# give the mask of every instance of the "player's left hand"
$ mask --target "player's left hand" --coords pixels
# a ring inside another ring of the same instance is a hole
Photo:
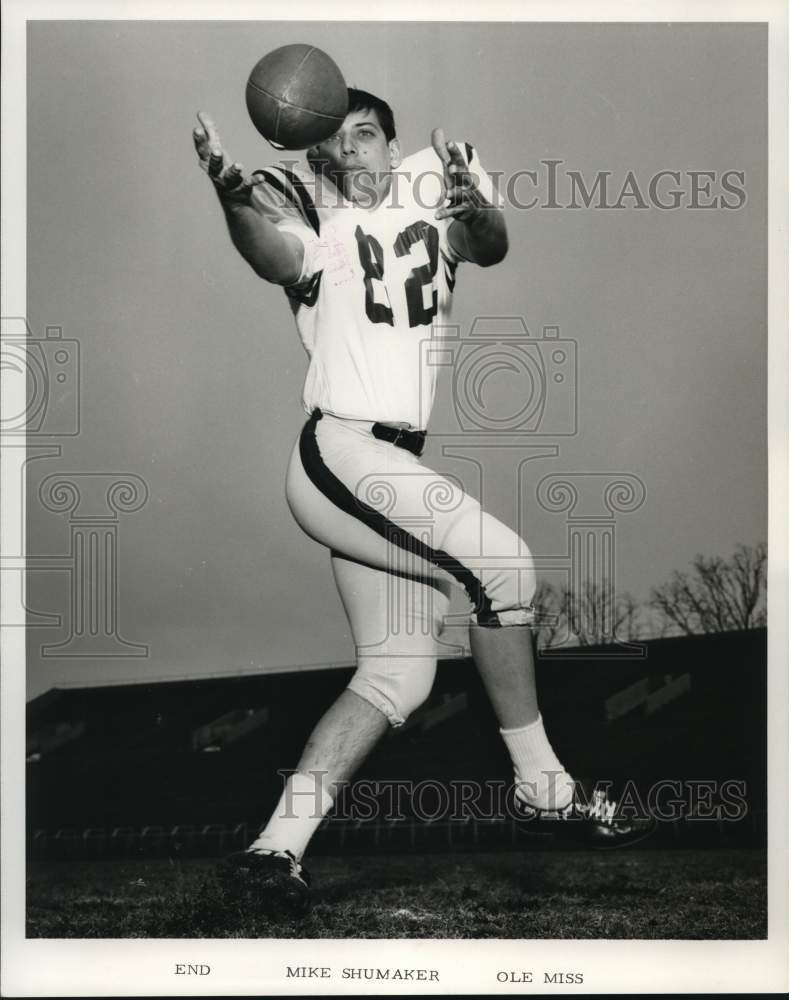
[[[442,161],[447,204],[439,208],[434,215],[436,219],[452,218],[464,223],[473,222],[483,212],[486,207],[490,207],[478,190],[478,178],[469,168],[455,142],[447,142],[442,128],[437,128],[432,131],[431,140],[434,149]]]

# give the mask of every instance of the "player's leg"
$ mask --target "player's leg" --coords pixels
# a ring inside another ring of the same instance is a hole
[[[297,765],[297,772],[315,777],[334,801],[344,785],[355,773],[389,727],[389,720],[380,709],[351,690],[346,688],[324,714],[314,728],[307,742]]]
[[[254,852],[289,852],[298,860],[346,782],[350,780],[389,726],[399,726],[429,694],[435,673],[437,635],[448,605],[448,582],[435,584],[400,573],[391,573],[345,557],[335,551],[332,556],[333,572],[356,646],[357,669],[348,686],[317,723],[267,825],[248,850]]]
[[[539,708],[535,672],[534,627],[539,611],[532,604],[537,584],[533,558],[525,542],[511,529],[482,509],[471,497],[452,500],[452,516],[447,519],[440,510],[436,518],[436,541],[439,548],[456,559],[478,584],[477,589],[463,574],[456,574],[475,604],[469,631],[472,655],[499,722],[500,732],[511,757],[519,798],[540,809],[560,809],[572,802],[575,783],[556,755],[546,734]]]
[[[421,464],[415,456],[393,444],[378,442],[371,433],[371,425],[322,416],[317,411],[304,427],[290,465],[288,494],[295,517],[306,533],[327,545],[339,531],[345,554],[383,568],[392,568],[392,552],[404,552],[425,565],[424,576],[437,568],[465,588],[472,603],[472,639],[479,669],[500,715],[501,734],[512,758],[520,801],[541,818],[546,810],[559,810],[566,802],[574,817],[573,782],[554,754],[539,715],[533,717],[537,704],[529,629],[538,614],[531,603],[536,587],[533,559],[518,535],[484,511],[456,480],[439,474]],[[627,842],[635,832],[625,824],[607,824],[608,847]]]
[[[540,808],[565,805],[572,797],[573,783],[556,758],[545,734],[537,705],[530,624],[535,619],[531,602],[536,584],[531,555],[517,534],[482,510],[478,502],[466,494],[459,482],[427,468],[413,455],[388,443],[376,441],[359,425],[327,417],[311,420],[303,431],[289,471],[289,495],[294,513],[305,532],[322,541],[342,531],[345,552],[388,569],[398,557],[410,559],[411,572],[434,573],[463,585],[474,605],[472,648],[481,675],[499,718],[502,736],[510,752],[522,794]]]
[[[433,572],[429,577],[420,576],[413,566],[397,565],[384,570],[334,551],[332,565],[339,592],[352,630],[357,660],[357,669],[349,684],[349,690],[383,714],[391,727],[398,728],[429,696],[435,676],[440,636],[449,604],[451,583]]]
[[[323,819],[332,809],[339,790],[367,757],[389,726],[387,718],[380,710],[347,688],[332,704],[315,726],[303,751],[294,774],[288,777],[278,802],[263,830],[246,850],[253,853],[288,852],[300,860]]]
[[[522,800],[541,809],[562,809],[571,802],[574,794],[574,782],[556,755],[547,737],[538,705],[534,663],[534,647],[532,629],[524,626],[510,626],[502,628],[488,628],[472,625],[469,630],[472,655],[498,719],[501,734],[512,760],[519,796]]]
[[[498,629],[470,626],[469,633],[472,655],[500,724],[504,729],[516,729],[533,723],[539,717],[532,638],[532,629],[526,626],[513,626]]]

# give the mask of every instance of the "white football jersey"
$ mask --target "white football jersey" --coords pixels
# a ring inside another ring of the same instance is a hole
[[[425,430],[433,402],[438,366],[431,364],[429,347],[433,324],[440,326],[448,318],[457,265],[461,259],[447,241],[451,219],[435,220],[434,213],[443,200],[442,163],[431,146],[407,158],[392,175],[392,185],[386,198],[372,211],[347,201],[332,183],[305,170],[271,167],[261,171],[266,181],[254,189],[254,202],[281,230],[295,234],[304,244],[303,268],[297,283],[286,288],[309,362],[302,402],[308,414],[316,408],[339,417],[385,422],[401,422]],[[458,144],[479,181],[480,193],[491,203],[500,204],[470,144]]]

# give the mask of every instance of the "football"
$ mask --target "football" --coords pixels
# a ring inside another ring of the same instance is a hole
[[[250,73],[246,89],[247,109],[256,128],[277,149],[300,150],[315,145],[332,135],[341,125],[347,112],[348,99],[346,83],[337,65],[325,52],[314,46],[296,43],[275,49],[259,60]]]

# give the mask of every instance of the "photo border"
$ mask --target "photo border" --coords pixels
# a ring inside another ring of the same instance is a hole
[[[451,21],[690,22],[756,21],[769,23],[769,528],[770,562],[768,596],[769,778],[769,937],[766,941],[474,940],[473,949],[467,940],[45,940],[24,938],[24,780],[25,630],[4,628],[2,638],[3,667],[0,682],[2,705],[2,989],[5,996],[244,995],[303,995],[305,988],[325,995],[370,993],[365,984],[335,978],[322,983],[284,979],[285,964],[418,966],[441,969],[440,983],[410,983],[405,991],[388,982],[375,983],[376,993],[522,995],[523,985],[496,983],[496,970],[546,967],[584,971],[584,985],[552,987],[550,993],[773,992],[789,990],[789,963],[784,946],[789,937],[786,844],[789,834],[786,762],[789,758],[788,585],[789,439],[789,353],[787,293],[789,226],[787,183],[789,176],[789,8],[779,2],[604,2],[490,2],[481,10],[468,2],[432,3],[428,19],[425,4],[404,0],[383,21]],[[2,50],[4,155],[2,165],[2,298],[4,315],[26,316],[26,25],[28,20],[292,20],[293,4],[267,3],[262,18],[260,1],[227,0],[219,7],[204,0],[186,0],[175,8],[161,3],[10,0],[4,4]],[[3,457],[2,548],[21,552],[20,488],[7,489],[9,466]],[[175,962],[211,965],[207,981],[173,977]],[[366,3],[344,0],[338,20],[368,20]],[[304,0],[298,8],[299,20],[327,20],[318,2]],[[3,604],[16,599],[4,574]],[[3,406],[16,406],[11,392]],[[549,992],[536,982],[534,993]]]

